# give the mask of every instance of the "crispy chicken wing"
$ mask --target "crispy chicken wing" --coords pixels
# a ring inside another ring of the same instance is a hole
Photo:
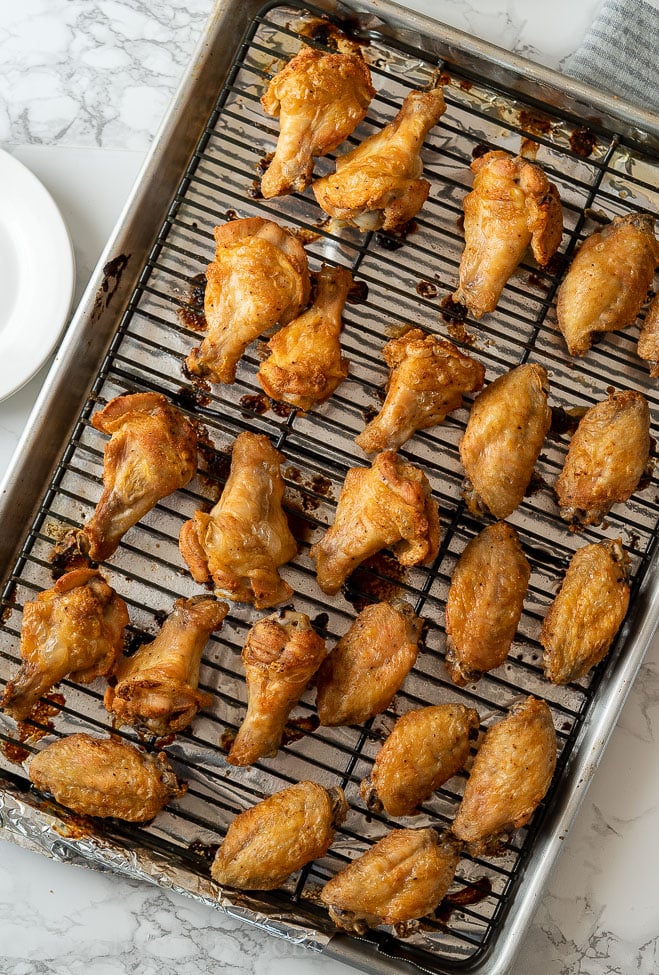
[[[421,151],[427,133],[443,114],[445,105],[442,88],[427,91],[410,91],[395,119],[379,132],[365,139],[358,147],[337,158],[335,173],[316,180],[312,186],[319,206],[332,218],[347,222],[364,231],[380,229],[396,232],[414,217],[426,200],[431,185],[421,177],[423,170]]]
[[[190,373],[214,382],[230,384],[235,381],[236,367],[247,346],[263,332],[276,324],[283,325],[295,318],[308,301],[310,286],[306,254],[302,245],[293,235],[273,222],[259,217],[235,220],[215,229],[216,252],[214,261],[208,266],[204,306],[208,332],[200,347],[192,350],[185,363]]]
[[[654,217],[647,213],[635,213],[616,218],[609,224],[586,239],[576,253],[567,274],[558,291],[557,300],[557,317],[559,326],[571,355],[585,356],[597,334],[621,328],[631,323],[636,319],[652,282],[655,268],[659,260],[659,245],[654,234]]]
[[[323,52],[304,45],[298,54],[273,77],[261,101],[264,111],[271,116],[280,118],[280,132],[274,156],[262,179],[261,192],[266,199],[305,189],[312,180],[313,158],[329,153],[348,137],[364,117],[375,92],[371,82],[370,71],[360,52]]]
[[[171,799],[180,797],[186,790],[178,782],[164,752],[154,755],[147,753],[128,743],[115,738],[101,739],[79,732],[54,742],[33,758],[29,767],[29,778],[38,790],[51,793],[59,803],[82,815],[101,817],[113,817],[132,822],[145,822],[154,818]]]
[[[400,717],[377,755],[369,778],[364,779],[360,786],[360,792],[368,807],[374,811],[384,810],[389,816],[411,816],[420,812],[419,805],[464,766],[470,751],[470,734],[480,725],[478,712],[461,704],[443,704],[412,710]]]
[[[599,525],[614,503],[624,502],[633,494],[648,466],[650,449],[650,416],[648,402],[642,394],[631,390],[611,391],[607,399],[596,404],[587,410],[573,435],[563,468],[556,483],[556,492],[561,515],[566,521],[583,525]]]
[[[410,566],[430,562],[436,556],[439,545],[439,517],[437,504],[431,497],[429,481],[421,470],[403,461],[392,450],[378,454],[370,468],[349,468],[338,502],[334,522],[319,542],[312,546],[310,553],[317,563],[317,582],[326,594],[336,594],[349,575],[360,563],[385,547],[393,546],[393,552],[402,566]]]
[[[383,349],[383,355],[391,370],[385,401],[379,413],[356,439],[356,443],[368,454],[386,449],[396,450],[418,431],[439,424],[447,414],[461,406],[463,394],[481,389],[484,379],[485,368],[469,356],[460,352],[453,343],[425,333],[419,329],[411,329],[403,337],[390,340]]]
[[[252,603],[258,609],[271,607],[290,598],[294,590],[279,576],[278,569],[296,555],[297,547],[281,505],[284,488],[280,467],[283,457],[272,445],[266,435],[243,432],[237,437],[233,448],[230,474],[220,499],[209,514],[199,511],[182,526],[179,542],[181,553],[196,582],[202,584],[212,581],[217,595],[239,602]]]
[[[464,493],[469,510],[477,517],[488,511],[497,519],[507,518],[522,501],[543,443],[551,423],[551,411],[547,403],[548,379],[544,367],[534,364],[525,364],[512,369],[489,384],[475,399],[465,433],[460,444],[460,454],[467,476]]]
[[[275,334],[268,344],[271,354],[260,366],[257,378],[267,394],[274,399],[284,401],[303,410],[309,410],[315,405],[326,400],[346,377],[348,372],[348,362],[341,354],[340,337],[343,307],[352,282],[351,272],[341,267],[323,266],[317,277],[317,293],[313,304],[307,311]]]
[[[242,653],[246,674],[248,701],[247,713],[226,759],[232,765],[249,765],[261,758],[275,755],[280,745],[287,718],[326,656],[325,640],[314,631],[306,614],[290,611],[274,614],[256,623],[249,631]]]
[[[504,286],[521,260],[530,243],[535,260],[541,265],[546,265],[559,246],[563,232],[561,201],[556,186],[548,181],[541,168],[519,156],[515,157],[497,149],[477,158],[470,164],[475,176],[472,191],[463,199],[465,246],[460,265],[459,285],[453,299],[466,305],[476,319],[495,309]]]
[[[40,697],[66,676],[80,683],[89,683],[97,677],[110,675],[122,651],[124,630],[129,620],[125,603],[106,582],[100,572],[90,569],[76,569],[62,576],[53,587],[42,592],[24,605],[21,635],[21,666],[17,674],[6,686],[0,706],[17,720],[26,719]]]
[[[515,529],[502,521],[488,526],[467,544],[454,569],[446,604],[446,624],[447,646],[446,665],[452,680],[459,686],[478,679],[482,673],[500,666],[505,660],[517,629],[530,576],[530,566],[523,552]]]
[[[177,732],[188,726],[200,708],[210,703],[210,696],[198,690],[199,676],[202,652],[211,633],[219,628],[228,611],[228,606],[209,596],[199,596],[189,599],[178,599],[155,640],[144,645],[131,657],[122,659],[116,671],[117,684],[107,688],[104,699],[105,708],[117,719],[117,726],[126,723],[146,730],[152,734],[161,737]]]
[[[324,856],[333,841],[335,829],[345,818],[348,808],[342,789],[338,787],[327,789],[312,781],[302,781],[271,796],[239,814],[230,825],[223,843],[218,850],[211,868],[211,875],[219,884],[246,890],[268,890],[281,886],[290,875],[311,861]]]
[[[640,358],[648,361],[651,378],[659,378],[659,294],[657,294],[651,302],[643,321],[638,339],[637,351]]]
[[[544,675],[554,683],[565,684],[579,679],[606,656],[628,609],[630,592],[628,581],[630,560],[622,547],[621,539],[587,545],[577,550],[571,560],[561,587],[544,620],[540,640],[544,648]]]

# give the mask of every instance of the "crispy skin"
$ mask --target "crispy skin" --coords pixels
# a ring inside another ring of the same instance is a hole
[[[342,789],[336,787],[328,790],[313,781],[303,781],[270,796],[237,816],[230,825],[223,843],[218,850],[211,868],[211,875],[219,884],[246,890],[268,890],[281,886],[291,874],[313,860],[324,856],[333,841],[335,828],[344,821],[348,808]]]
[[[280,745],[287,718],[326,656],[325,640],[314,631],[306,614],[290,611],[274,614],[256,623],[248,633],[242,653],[246,674],[248,701],[247,713],[226,759],[232,765],[249,765],[261,758],[275,755]]]
[[[419,210],[427,198],[430,184],[421,177],[423,165],[420,153],[427,133],[443,114],[445,105],[442,89],[436,88],[430,91],[410,91],[395,119],[380,131],[364,140],[358,147],[337,158],[335,173],[316,180],[312,186],[319,206],[332,218],[349,223],[364,231],[382,228],[386,231],[400,230]]]
[[[310,286],[306,254],[302,245],[293,235],[273,222],[257,217],[232,221],[214,230],[216,245],[215,260],[208,266],[204,308],[209,332],[199,348],[193,349],[185,361],[189,373],[217,383],[231,384],[235,381],[236,367],[247,346],[263,332],[275,325],[284,325],[296,317],[308,301]]]
[[[454,570],[446,604],[447,668],[452,680],[459,686],[478,679],[482,673],[496,668],[504,662],[516,632],[530,575],[530,566],[523,552],[515,529],[502,521],[488,526],[467,544]]]
[[[573,435],[564,465],[555,487],[562,518],[569,522],[584,525],[599,525],[614,503],[624,502],[634,493],[648,465],[650,448],[650,416],[648,403],[644,396],[636,391],[624,390],[611,392],[607,399],[596,404],[586,411]]]
[[[278,569],[296,555],[297,547],[281,505],[284,488],[280,467],[283,456],[273,448],[267,436],[244,432],[237,437],[233,448],[230,474],[220,499],[209,514],[199,511],[182,526],[179,541],[181,553],[195,580],[202,585],[212,580],[217,595],[239,602],[251,603],[257,608],[267,608],[289,599],[293,593],[291,587],[279,577]]]
[[[530,246],[537,263],[546,265],[559,246],[563,229],[561,204],[558,191],[539,167],[518,156],[513,157],[502,151],[491,151],[473,161],[470,166],[475,175],[473,188],[463,201],[464,215],[465,247],[460,264],[459,285],[453,299],[466,305],[476,319],[495,309],[504,286]]]
[[[651,378],[659,378],[659,293],[652,300],[643,321],[638,339],[637,349],[639,357],[649,362],[649,370]]]
[[[659,245],[654,234],[654,217],[646,212],[615,218],[612,222],[586,239],[576,253],[566,276],[559,289],[557,297],[557,319],[570,353],[575,356],[585,356],[597,334],[621,328],[632,323],[636,319],[652,282],[655,268],[659,260]]]
[[[198,690],[199,676],[202,652],[211,633],[219,628],[228,611],[228,606],[209,596],[198,596],[193,598],[176,600],[173,611],[165,621],[159,634],[153,641],[144,645],[131,657],[122,659],[116,671],[117,684],[107,688],[104,699],[105,708],[115,717],[118,727],[125,723],[145,729],[152,734],[161,737],[180,731],[189,725],[198,711],[210,702],[210,696]]]
[[[544,367],[534,364],[525,364],[512,369],[488,385],[475,399],[465,433],[460,444],[460,454],[468,479],[464,492],[469,511],[478,517],[488,510],[497,520],[507,518],[522,501],[545,437],[551,424],[551,411],[547,403],[548,379]]]
[[[587,545],[577,550],[572,558],[560,589],[545,618],[540,639],[545,651],[543,660],[545,676],[554,683],[565,684],[579,679],[606,656],[628,609],[630,592],[628,581],[630,561],[623,549],[621,539]]]
[[[367,928],[385,924],[395,924],[424,917],[434,911],[445,895],[453,880],[460,854],[458,844],[447,834],[440,835],[432,828],[416,829],[396,829],[387,834],[372,847],[344,868],[322,888],[320,898],[328,907],[331,918],[338,927],[357,933],[364,933]]]
[[[430,563],[437,553],[439,545],[439,517],[437,503],[431,498],[429,481],[421,470],[403,461],[392,450],[378,454],[370,468],[351,468],[348,472],[338,501],[334,522],[320,541],[311,547],[310,553],[317,563],[317,582],[324,593],[333,594],[339,590],[351,572],[364,560],[389,545],[402,566]]]
[[[401,716],[375,758],[370,777],[363,780],[360,786],[360,793],[369,807],[375,811],[383,809],[390,816],[410,816],[420,813],[419,805],[464,766],[470,751],[470,733],[480,725],[478,712],[461,704],[443,704],[412,710]]]
[[[549,709],[544,701],[529,697],[512,707],[506,718],[491,726],[486,733],[478,751],[452,829],[453,835],[468,845],[470,852],[476,855],[494,848],[503,836],[526,824],[549,788],[556,764],[556,737]]]
[[[0,706],[17,720],[26,719],[40,697],[66,676],[79,683],[89,683],[98,677],[111,674],[122,651],[124,630],[129,620],[125,603],[106,582],[100,572],[90,569],[76,569],[62,576],[53,587],[42,592],[24,605],[21,635],[21,666],[17,674],[6,686]]]
[[[425,333],[419,329],[411,329],[403,337],[390,340],[383,349],[383,355],[391,370],[385,401],[379,413],[356,439],[356,443],[367,453],[397,449],[413,436],[415,432],[441,423],[447,414],[461,406],[463,394],[481,389],[484,379],[485,368],[469,356],[459,351],[453,343]]]
[[[268,344],[271,354],[260,366],[257,378],[266,393],[274,399],[286,402],[303,410],[308,410],[327,399],[347,376],[349,363],[341,354],[340,339],[343,307],[352,282],[352,273],[341,267],[323,266],[317,277],[317,292],[313,306],[274,335]]]
[[[382,602],[368,605],[362,610],[322,665],[317,676],[317,707],[320,723],[325,726],[333,726],[362,723],[388,707],[416,659],[422,622],[403,599],[389,603]]]
[[[79,814],[100,817],[113,817],[132,822],[145,822],[154,818],[170,799],[182,796],[186,788],[180,786],[164,752],[154,755],[143,752],[134,746],[118,739],[100,739],[80,732],[54,742],[33,758],[29,767],[29,778],[39,791],[52,793],[56,800]]]
[[[266,199],[305,189],[312,180],[313,158],[329,153],[348,137],[364,117],[375,92],[368,67],[360,53],[323,52],[304,45],[298,54],[273,77],[260,103],[268,115],[280,118],[280,132],[274,156],[262,179],[261,192]]]

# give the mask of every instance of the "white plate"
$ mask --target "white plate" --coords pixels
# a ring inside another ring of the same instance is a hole
[[[49,193],[35,176],[14,157],[0,149],[0,401],[20,389],[38,370],[55,348],[69,313],[75,280],[75,267],[72,245],[61,214]]]

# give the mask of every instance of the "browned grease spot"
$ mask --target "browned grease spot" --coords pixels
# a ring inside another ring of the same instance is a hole
[[[326,632],[329,621],[329,614],[323,611],[319,613],[311,620],[311,624],[315,630],[319,631],[322,633]]]
[[[479,143],[473,148],[472,153],[472,159],[480,158],[486,154],[491,151],[490,147],[483,143]]]
[[[217,487],[216,481],[225,483],[229,476],[231,465],[231,450],[221,451],[216,450],[211,443],[198,442],[198,450],[202,458],[204,466],[204,470],[207,475],[206,482],[212,482],[213,486]]]
[[[189,849],[191,853],[203,861],[208,864],[212,864],[220,844],[205,844],[198,840],[194,840],[189,844]]]
[[[573,407],[566,410],[562,407],[551,407],[551,414],[550,435],[559,436],[574,433],[581,419],[587,411],[587,407]]]
[[[452,80],[452,76],[447,72],[443,71],[439,75],[437,79],[437,86],[445,86],[451,84]]]
[[[444,321],[451,323],[462,322],[466,319],[468,312],[467,306],[455,300],[452,295],[447,295],[441,300],[440,305],[441,310],[440,313]]]
[[[42,700],[37,702],[31,712],[28,720],[17,722],[18,742],[2,742],[0,748],[7,759],[14,764],[22,764],[30,755],[30,751],[22,747],[22,743],[35,743],[55,729],[52,720],[61,710],[65,703],[65,697],[59,693],[51,693]],[[43,725],[43,727],[34,727],[31,722]]]
[[[438,289],[435,283],[426,280],[422,280],[417,283],[416,289],[417,293],[422,297],[429,299],[432,299],[436,297],[438,293]]]
[[[18,744],[13,742],[6,742],[4,741],[0,743],[0,750],[8,761],[13,764],[20,765],[30,756],[30,751]]]
[[[193,412],[199,407],[208,406],[211,402],[211,398],[204,389],[195,385],[188,387],[182,386],[176,392],[171,395],[172,402],[183,409]]]
[[[247,196],[252,199],[258,200],[263,199],[263,195],[258,180],[253,180],[251,187],[247,191]]]
[[[333,497],[332,488],[332,480],[320,474],[314,474],[311,479],[310,484],[313,491],[325,497],[329,498]]]
[[[207,324],[204,308],[204,304],[206,285],[206,273],[201,273],[192,277],[188,283],[188,291],[182,296],[187,306],[177,309],[177,316],[191,330],[202,332],[206,330]]]
[[[537,471],[533,471],[525,492],[525,497],[531,496],[544,490],[551,490],[550,486]]]
[[[345,599],[359,612],[372,602],[390,601],[401,594],[405,571],[396,558],[390,552],[382,551],[367,559],[356,568],[343,585],[342,590]]]
[[[229,728],[225,728],[220,737],[219,742],[220,749],[226,752],[230,750],[236,738],[237,732]]]
[[[271,411],[281,418],[286,419],[295,412],[296,408],[289,404],[276,401],[271,401],[270,405]]]
[[[292,504],[287,500],[285,512],[291,533],[298,542],[304,542],[308,541],[312,531],[312,527],[304,516],[304,505],[299,508]],[[300,500],[304,501],[304,495]]]
[[[580,157],[587,158],[591,155],[597,143],[597,135],[585,126],[581,126],[574,129],[570,137],[570,146],[573,152]]]
[[[413,218],[399,228],[395,232],[388,232],[378,231],[375,235],[375,243],[385,250],[392,252],[397,250],[405,244],[407,237],[418,229],[418,224]]]
[[[450,919],[453,912],[463,907],[479,903],[492,894],[492,885],[490,879],[482,876],[471,885],[465,887],[461,890],[444,898],[435,912],[434,918],[441,923],[447,923]]]
[[[81,537],[78,529],[69,529],[52,549],[50,556],[52,578],[56,580],[66,573],[75,569],[88,567],[90,562],[87,556],[81,551],[79,542]]]
[[[263,414],[269,409],[270,403],[268,399],[263,394],[246,394],[240,398],[239,404],[244,412],[242,416],[248,416],[253,413],[259,415]]]
[[[549,290],[550,284],[546,281],[539,275],[535,273],[529,273],[527,280],[530,285],[538,287],[544,290]]]
[[[301,739],[307,735],[316,731],[320,723],[318,716],[315,713],[307,717],[294,719],[286,723],[281,741],[281,745],[287,745]]]
[[[237,219],[238,219],[238,214],[236,210],[230,207],[225,213],[225,218],[228,223]]]
[[[548,134],[551,129],[551,120],[545,116],[541,115],[530,109],[522,109],[519,114],[519,123],[522,128],[528,132],[539,135]]]
[[[465,79],[459,81],[459,86],[461,90],[468,92],[473,88],[473,83]]]
[[[367,282],[362,280],[358,281],[353,281],[346,299],[347,303],[355,305],[366,302],[369,292],[368,286]]]
[[[544,271],[553,276],[557,276],[562,271],[564,256],[557,251],[544,266]]]
[[[96,296],[92,316],[93,321],[98,320],[102,314],[109,306],[120,284],[123,273],[127,266],[131,256],[122,254],[116,257],[103,266],[103,279]]]
[[[353,45],[370,46],[370,40],[361,36],[362,24],[358,17],[342,16],[340,22],[340,26],[329,21],[324,18],[315,18],[304,25],[300,30],[300,34],[307,36],[331,50],[345,50],[345,41],[349,40]]]

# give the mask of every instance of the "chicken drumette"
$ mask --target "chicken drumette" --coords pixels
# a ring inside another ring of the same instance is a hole
[[[659,378],[659,293],[651,301],[640,330],[637,347],[638,355],[649,363],[649,370],[651,378]]]

